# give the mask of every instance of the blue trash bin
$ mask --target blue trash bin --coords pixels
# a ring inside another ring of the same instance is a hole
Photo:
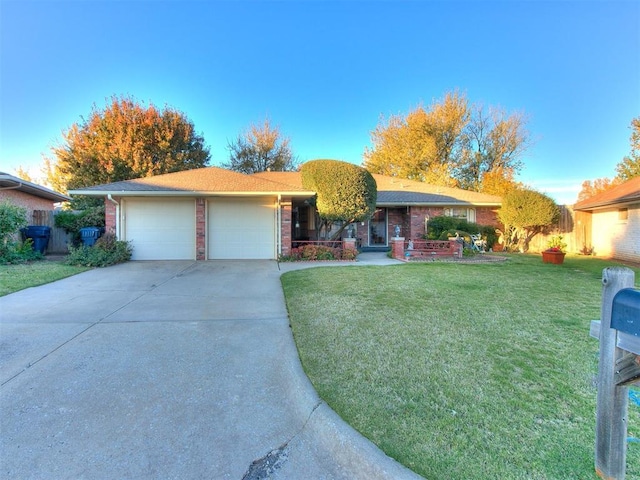
[[[29,226],[21,230],[21,231],[25,238],[29,238],[32,239],[32,244],[34,251],[38,251],[39,253],[44,254],[47,248],[48,244],[50,238],[51,228],[47,226]]]
[[[99,237],[100,237],[101,229],[97,227],[85,227],[80,229],[81,239],[84,246],[93,246]]]

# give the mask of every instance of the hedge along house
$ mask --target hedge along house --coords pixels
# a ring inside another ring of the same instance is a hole
[[[390,238],[395,237],[396,226],[400,226],[400,235],[406,239],[421,239],[428,229],[428,222],[430,218],[443,215],[458,217],[478,224],[502,227],[496,214],[501,205],[501,197],[458,189],[431,185],[426,183],[386,176],[373,173],[377,186],[377,207],[373,216],[368,222],[360,222],[352,226],[352,234],[346,229],[345,236],[354,235],[358,240],[358,246],[363,250],[389,250]],[[293,198],[292,211],[293,215],[292,222],[293,229],[291,235],[294,242],[317,239],[315,211],[308,199]],[[252,176],[302,188],[302,178],[299,172],[260,172]]]
[[[314,192],[306,191],[301,187],[281,183],[216,167],[207,167],[145,178],[123,181],[73,190],[70,194],[105,197],[106,231],[116,234],[119,239],[132,242],[134,260],[223,259],[277,259],[279,254],[288,255],[291,248],[292,201],[301,202],[313,196]]]

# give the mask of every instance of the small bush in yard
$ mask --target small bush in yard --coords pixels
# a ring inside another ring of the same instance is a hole
[[[343,249],[341,255],[341,259],[344,260],[356,260],[358,253],[358,251],[354,249]]]
[[[33,250],[31,238],[23,242],[18,240],[18,233],[20,228],[26,227],[28,223],[26,209],[15,205],[7,201],[0,202],[0,263],[9,264],[24,263],[29,261],[41,259],[43,255]]]
[[[22,242],[11,242],[8,246],[6,245],[0,249],[0,263],[5,264],[20,264],[43,259],[43,256],[40,252],[33,249],[33,240],[29,238]]]
[[[70,265],[93,267],[104,267],[128,261],[131,257],[132,249],[129,242],[117,240],[114,234],[107,234],[97,240],[95,244],[91,247],[84,246],[76,247],[70,247],[70,253],[67,258],[66,263]]]

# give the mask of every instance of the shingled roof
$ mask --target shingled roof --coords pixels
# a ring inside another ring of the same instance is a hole
[[[216,167],[207,167],[160,175],[87,187],[73,190],[68,193],[92,196],[119,195],[191,195],[195,194],[208,195],[253,195],[278,193],[296,196],[310,196],[315,193],[304,189],[300,172],[264,172],[248,175]],[[501,197],[468,191],[460,189],[432,185],[421,182],[374,174],[378,189],[377,204],[381,206],[416,205],[466,205],[501,206]]]
[[[58,192],[54,191],[50,189],[22,179],[4,172],[0,172],[0,189],[15,190],[22,192],[54,202],[63,202],[71,200],[71,198]]]
[[[377,187],[377,205],[381,206],[416,205],[467,205],[500,206],[502,199],[498,196],[490,195],[454,188],[431,185],[426,183],[403,179],[377,174],[373,174]],[[252,176],[302,187],[302,178],[300,172],[260,172]]]
[[[600,193],[589,198],[576,203],[573,210],[590,210],[609,207],[614,205],[621,206],[630,204],[640,202],[640,177],[636,177],[615,187]]]
[[[216,167],[204,167],[206,168],[195,169],[160,175],[93,186],[73,190],[69,193],[93,196],[103,196],[108,194],[127,195],[154,195],[165,194],[169,195],[204,194],[208,195],[219,194],[240,195],[285,193],[292,195],[310,195],[314,193],[306,191],[300,186],[285,184],[252,175],[248,175]]]

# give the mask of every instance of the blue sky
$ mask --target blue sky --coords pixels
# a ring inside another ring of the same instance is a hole
[[[0,0],[0,169],[11,172],[20,165],[36,174],[44,156],[61,140],[63,131],[89,114],[94,104],[102,108],[111,95],[130,95],[147,104],[169,105],[185,113],[210,147],[213,166],[228,160],[227,144],[250,125],[270,118],[291,141],[292,148],[301,161],[317,158],[337,158],[358,164],[382,115],[404,114],[421,104],[427,106],[456,88],[472,101],[525,113],[534,144],[523,157],[525,166],[518,179],[553,196],[561,203],[573,203],[583,180],[615,176],[615,166],[629,151],[630,120],[640,115],[640,2],[634,0],[528,1],[224,1],[114,1]]]

